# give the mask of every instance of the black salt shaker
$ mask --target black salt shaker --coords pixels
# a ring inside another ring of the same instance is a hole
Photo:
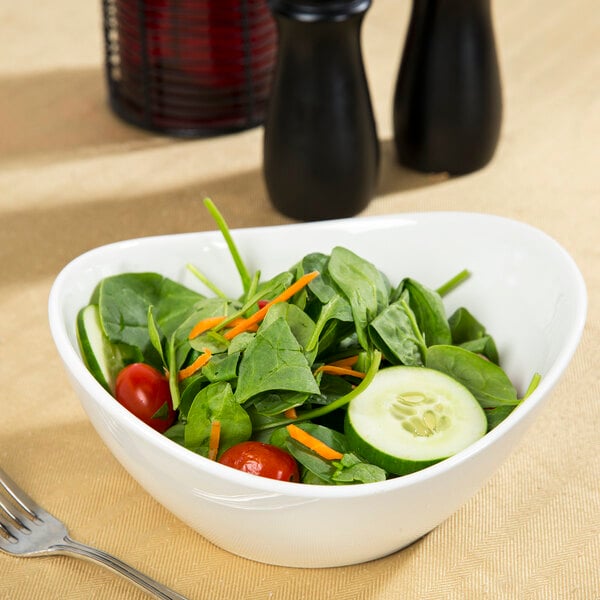
[[[412,11],[398,75],[393,105],[394,136],[399,161],[406,166],[422,172],[446,172],[459,175],[479,170],[490,161],[496,149],[502,120],[501,83],[494,36],[490,0],[413,0]]]
[[[360,37],[362,20],[372,0],[268,0],[278,28],[278,53],[264,128],[264,152],[263,173],[271,203],[282,213],[293,218],[307,221],[354,216],[366,207],[375,191],[379,160],[379,145],[362,55]]]

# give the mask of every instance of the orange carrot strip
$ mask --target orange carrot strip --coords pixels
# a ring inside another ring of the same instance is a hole
[[[275,298],[269,302],[255,313],[233,328],[226,332],[224,338],[231,339],[240,333],[247,330],[251,326],[261,321],[267,313],[269,309],[273,304],[286,301],[301,290],[320,274],[316,271],[306,274],[301,277]]]
[[[289,419],[295,419],[297,418],[297,414],[294,406],[284,411],[284,416]]]
[[[227,317],[223,316],[214,316],[202,319],[196,323],[190,332],[188,338],[190,340],[211,329],[223,321]]]
[[[323,372],[336,375],[348,375],[360,378],[364,378],[366,374],[363,372],[358,371],[348,368],[344,367],[340,367],[333,365],[322,365],[315,370],[315,374],[319,372]]]
[[[224,321],[228,317],[224,316],[216,316],[214,317],[209,317],[202,319],[194,325],[187,339],[191,340],[203,333],[215,327]],[[234,327],[246,320],[241,317],[235,317],[232,321],[225,325],[225,327]],[[247,327],[247,331],[255,331],[258,329],[258,325]]]
[[[342,459],[344,455],[330,447],[320,440],[295,425],[291,424],[286,426],[289,436],[327,460]]]
[[[220,439],[221,425],[220,421],[216,420],[211,422],[211,427],[209,441],[208,458],[215,461],[218,454],[219,443]]]
[[[192,375],[206,364],[207,364],[210,359],[212,355],[211,351],[207,348],[204,348],[204,353],[197,358],[192,364],[185,368],[179,371],[178,376],[180,381]]]
[[[358,354],[353,356],[352,356],[328,363],[333,366],[350,368],[354,366],[357,362],[359,358]]]

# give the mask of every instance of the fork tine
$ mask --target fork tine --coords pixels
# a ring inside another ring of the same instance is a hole
[[[0,495],[0,525],[4,525],[4,530],[7,531],[7,527],[2,517],[2,510],[9,517],[14,524],[21,529],[30,530],[24,522],[23,518],[16,513],[19,511],[15,511],[12,505],[4,501]]]
[[[43,509],[20,488],[4,470],[0,467],[0,488],[4,490],[16,508],[21,509],[27,517],[35,522],[41,522],[40,514],[44,513]],[[21,519],[17,518],[0,499],[0,505],[9,516],[19,523]]]
[[[26,533],[29,533],[29,528],[25,527],[21,522],[22,521],[17,521],[18,525],[2,517],[2,513],[0,511],[0,548],[4,547],[2,543],[5,540],[13,545],[19,541],[18,534],[18,530],[21,529]]]
[[[17,543],[18,539],[13,531],[13,526],[2,518],[2,514],[0,512],[0,547],[2,547],[2,541],[6,540],[11,543]]]

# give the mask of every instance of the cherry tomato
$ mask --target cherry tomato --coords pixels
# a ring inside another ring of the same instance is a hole
[[[225,451],[219,459],[220,463],[245,472],[273,479],[295,482],[300,481],[298,466],[294,458],[288,453],[276,446],[258,441],[247,441],[235,445]]]
[[[148,425],[161,433],[165,431],[174,423],[176,415],[173,409],[168,379],[152,366],[142,363],[135,363],[127,366],[120,371],[116,380],[115,394],[117,401]],[[166,405],[166,416],[162,418],[152,418],[158,411]]]

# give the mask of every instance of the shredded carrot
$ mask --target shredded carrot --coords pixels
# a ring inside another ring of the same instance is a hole
[[[316,277],[320,274],[317,270],[304,275],[286,289],[280,294],[257,311],[252,315],[231,329],[226,332],[224,338],[231,339],[243,331],[247,331],[249,327],[259,323],[265,316],[272,305],[277,303],[286,301],[300,291]]]
[[[188,338],[190,340],[211,329],[222,322],[226,317],[224,316],[214,316],[202,319],[196,323],[190,332]]]
[[[345,367],[341,367],[329,364],[327,365],[323,365],[319,367],[315,370],[315,374],[319,372],[329,373],[335,375],[347,375],[352,376],[363,379],[367,375],[363,372],[358,371]]]
[[[351,368],[356,364],[359,358],[358,354],[329,363],[332,366]]]
[[[210,359],[212,355],[211,351],[207,348],[204,348],[204,353],[199,356],[194,362],[187,367],[179,371],[178,376],[180,381],[192,375],[206,364],[207,364]]]
[[[228,317],[224,316],[216,316],[214,317],[209,317],[202,319],[194,325],[187,339],[191,340],[203,333],[215,327],[224,321]],[[234,327],[246,320],[242,317],[238,317],[226,324],[226,327]],[[255,331],[259,328],[257,324],[247,328],[247,331]]]
[[[245,327],[244,331],[249,332],[254,332],[258,331],[259,323],[255,323]],[[243,322],[245,320],[240,318],[235,320],[231,322],[231,327],[235,327]],[[224,336],[227,337],[227,335]]]
[[[295,419],[297,418],[297,414],[294,406],[284,411],[284,416],[289,419]]]
[[[334,460],[343,458],[344,455],[330,447],[320,440],[295,425],[291,424],[286,427],[289,436],[327,460]]]
[[[211,460],[216,460],[218,453],[219,444],[220,440],[221,424],[219,420],[214,420],[211,424],[211,428],[210,432],[209,443],[208,458]]]

